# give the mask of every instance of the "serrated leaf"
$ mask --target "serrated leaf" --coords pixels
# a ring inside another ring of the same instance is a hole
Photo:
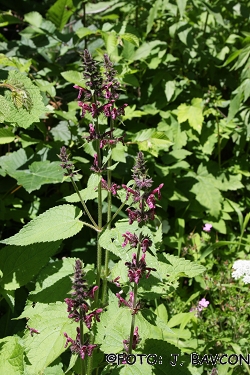
[[[4,144],[12,142],[15,138],[15,136],[11,130],[7,129],[5,129],[1,128],[0,131],[0,144]],[[0,106],[1,104],[1,99],[0,101]]]
[[[0,98],[0,123],[4,123],[4,120],[10,110],[9,102],[1,95]]]
[[[20,338],[17,336],[8,336],[0,340],[1,353],[0,360],[0,374],[17,375],[23,374],[24,368],[24,364],[23,359],[24,351],[23,347],[20,342]]]
[[[101,318],[99,323],[97,327],[98,331],[97,334],[96,339],[100,344],[101,350],[105,353],[118,353],[123,351],[123,340],[129,337],[130,331],[131,320],[132,316],[131,314],[131,310],[126,307],[122,307],[118,308],[118,298],[114,294],[110,292],[109,295],[109,305],[106,311],[101,314]],[[151,326],[142,316],[136,315],[136,324],[139,328],[139,334],[142,338],[141,345],[149,335]]]
[[[65,298],[72,289],[72,283],[71,276],[73,276],[75,264],[75,258],[63,258],[62,260],[58,260],[51,262],[44,267],[39,274],[36,280],[36,285],[34,290],[29,293],[29,299],[34,302],[47,303],[53,303],[57,301],[63,302]]]
[[[130,43],[131,43],[136,46],[139,47],[139,40],[136,35],[129,33],[124,33],[119,35],[121,39],[128,41]]]
[[[73,236],[79,232],[83,227],[83,223],[79,219],[82,215],[82,211],[72,205],[62,205],[51,208],[27,224],[15,235],[0,242],[10,245],[16,245],[23,246],[35,243],[56,241],[62,239],[68,238]]]
[[[173,255],[162,253],[160,257],[161,261],[158,266],[162,268],[160,272],[164,272],[164,273],[169,275],[171,280],[172,279],[173,279],[181,277],[187,277],[191,278],[196,276],[206,271],[205,267],[197,263],[186,260]],[[171,264],[164,263],[166,264],[163,263],[164,259]]]
[[[74,5],[72,1],[73,0],[57,0],[49,9],[47,13],[47,19],[48,19],[55,24],[57,28],[61,31],[66,24],[68,20],[73,13],[75,9]]]
[[[107,52],[109,56],[113,54],[117,49],[118,41],[117,34],[115,32],[111,32],[107,33],[102,32],[102,34],[104,38],[105,43]]]
[[[14,290],[28,283],[39,271],[48,261],[51,256],[55,254],[60,244],[60,240],[56,242],[52,242],[45,245],[41,244],[30,245],[23,247],[7,246],[1,249],[0,256],[0,270],[2,271],[3,275],[0,281],[0,285],[5,289],[10,290]]]
[[[81,196],[84,201],[96,199],[98,195],[98,190],[97,192],[98,185],[101,179],[101,176],[96,174],[91,174],[93,175],[90,175],[87,186],[87,188],[81,190],[80,193]],[[66,201],[70,203],[77,202],[81,201],[77,193],[75,193],[71,195],[63,198]]]
[[[18,184],[23,186],[29,193],[40,188],[44,184],[58,183],[62,182],[63,178],[63,171],[60,166],[60,162],[54,162],[50,163],[47,159],[46,161],[34,162],[30,165],[28,170],[22,171],[18,170],[8,173],[17,180]]]
[[[32,375],[42,373],[45,369],[48,366],[66,350],[64,346],[66,341],[64,334],[65,331],[70,337],[75,338],[76,336],[76,329],[77,323],[73,322],[68,317],[66,304],[61,302],[56,302],[58,303],[44,304],[37,303],[33,309],[32,315],[25,314],[27,318],[30,318],[28,322],[29,327],[36,329],[39,333],[34,333],[32,337],[30,333],[27,329],[23,340],[27,361],[25,369],[26,370],[25,374]],[[27,310],[28,313],[31,310]]]
[[[48,112],[48,109],[44,106],[40,91],[25,74],[21,73],[16,70],[10,70],[8,73],[8,78],[0,85],[6,84],[5,93],[5,98],[9,104],[9,111],[5,116],[4,121],[13,125],[22,127],[27,128],[35,122],[39,122],[41,116]]]
[[[179,123],[182,123],[188,120],[190,126],[194,129],[199,133],[201,133],[202,125],[204,119],[202,111],[202,99],[200,98],[195,98],[191,101],[191,105],[181,104],[177,109],[177,114]]]

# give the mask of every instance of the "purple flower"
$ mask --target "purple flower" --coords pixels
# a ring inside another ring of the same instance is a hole
[[[207,307],[208,306],[210,302],[208,300],[207,302],[205,298],[204,298],[200,300],[198,304],[200,309],[202,310],[203,309]]]
[[[121,187],[115,183],[112,183],[110,187],[108,185],[107,181],[103,178],[102,177],[101,182],[102,189],[104,189],[111,192],[114,196],[115,195],[117,194],[117,190]]]
[[[140,337],[138,333],[138,327],[136,327],[134,331],[132,345],[132,349],[136,349],[137,344],[140,342]],[[123,340],[123,343],[125,351],[128,352],[129,348],[129,344],[130,340],[128,338],[127,340]]]
[[[77,354],[82,358],[82,361],[84,359],[86,354],[89,356],[91,356],[95,347],[97,347],[97,345],[93,345],[85,343],[84,345],[81,344],[80,331],[79,327],[77,327],[77,336],[75,340],[74,340],[67,335],[67,333],[64,333],[64,337],[65,336],[67,340],[66,341],[65,348],[67,347],[70,342],[71,344],[71,345],[70,349],[72,353]]]
[[[125,247],[128,243],[130,244],[132,248],[136,248],[139,242],[139,240],[137,236],[137,235],[130,233],[132,232],[127,231],[126,233],[121,236],[124,237],[124,241],[122,245],[122,247]]]
[[[207,232],[211,232],[210,231],[212,227],[212,224],[208,224],[208,223],[203,226],[203,231]]]
[[[202,310],[208,306],[210,302],[208,301],[204,298],[203,298],[197,303],[199,304],[195,307],[190,309],[190,313],[191,312],[195,311],[196,313],[194,314],[198,317]]]
[[[146,266],[146,262],[145,259],[146,255],[145,252],[144,252],[140,260],[137,263],[137,258],[135,253],[132,254],[132,262],[126,262],[125,264],[128,268],[128,277],[130,281],[131,282],[135,282],[137,285],[142,277],[145,272],[148,271],[146,275],[146,278],[148,278],[151,272],[152,271],[156,271],[156,269],[152,268]]]

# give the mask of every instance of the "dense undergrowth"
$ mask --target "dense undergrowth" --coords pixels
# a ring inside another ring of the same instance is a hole
[[[158,0],[102,1],[62,0],[24,1],[20,2],[3,0],[1,4],[0,23],[0,294],[0,372],[10,375],[55,375],[70,374],[221,374],[250,374],[250,366],[248,337],[250,306],[248,285],[232,276],[234,261],[248,259],[250,246],[249,221],[249,136],[250,58],[249,1]],[[139,356],[133,365],[128,363],[110,364],[110,353],[126,355],[154,354],[158,357],[155,363]],[[79,292],[76,286],[76,277],[83,289]],[[197,353],[199,361],[192,360],[192,353]],[[66,340],[72,351],[65,348]]]

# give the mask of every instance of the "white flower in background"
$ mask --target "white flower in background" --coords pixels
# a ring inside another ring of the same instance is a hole
[[[232,277],[237,280],[238,279],[242,277],[243,277],[243,282],[246,284],[250,284],[250,260],[239,260],[235,261],[232,268],[235,270],[232,273]]]

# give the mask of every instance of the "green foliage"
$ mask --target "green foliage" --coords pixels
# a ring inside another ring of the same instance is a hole
[[[78,208],[71,205],[61,205],[50,209],[37,217],[21,229],[19,233],[7,239],[0,242],[10,245],[17,245],[24,246],[29,245],[34,243],[55,241],[71,237],[80,231],[83,227],[83,223],[78,219],[82,216],[82,212]]]
[[[101,151],[114,182],[120,186],[130,181],[134,157],[139,150],[144,152],[148,168],[156,186],[163,182],[162,200],[158,201],[155,220],[144,231],[152,242],[146,265],[155,269],[148,279],[144,277],[137,294],[145,307],[135,316],[142,341],[135,353],[155,353],[163,357],[163,364],[123,366],[107,365],[103,353],[123,352],[123,340],[129,337],[131,311],[125,307],[118,308],[117,287],[110,282],[120,275],[121,290],[128,292],[127,263],[135,250],[123,245],[125,231],[140,233],[138,223],[129,226],[125,211],[129,203],[120,189],[112,201],[112,215],[123,201],[124,206],[114,219],[111,228],[106,225],[106,214],[108,210],[107,193],[102,191],[102,214],[105,227],[98,238],[104,253],[110,252],[108,284],[110,288],[109,302],[94,329],[99,348],[93,359],[93,373],[99,366],[99,374],[210,374],[213,368],[205,363],[199,367],[191,366],[187,357],[191,352],[219,354],[246,354],[249,311],[247,287],[231,278],[231,270],[234,259],[248,259],[250,250],[249,219],[249,146],[250,132],[249,119],[250,75],[249,2],[226,1],[181,0],[169,2],[161,0],[105,1],[54,0],[11,2],[3,0],[0,15],[0,232],[0,373],[14,375],[65,374],[70,362],[68,375],[80,373],[80,363],[66,353],[64,332],[74,336],[76,325],[69,322],[65,300],[70,290],[75,257],[83,259],[87,278],[94,285],[96,278],[96,241],[93,227],[85,225],[86,217],[80,209],[81,200],[87,204],[94,221],[98,223],[98,188],[101,176],[90,171],[97,148],[88,142],[90,115],[80,116],[75,85],[85,88],[81,55],[86,47],[100,63],[107,52],[115,65],[121,85],[120,105],[127,103],[124,116],[119,119],[114,136],[121,137],[126,132],[123,145],[120,141],[109,153],[105,148]],[[79,173],[74,179],[81,196],[75,193],[69,178],[65,178],[57,156],[65,144]],[[240,375],[249,373],[249,367],[216,364],[219,374]],[[198,317],[191,311],[204,296],[211,303]],[[182,366],[170,366],[171,353],[185,353]],[[211,223],[213,227],[209,235],[202,230],[204,223]],[[106,119],[99,117],[100,132],[104,131]],[[26,324],[40,332],[31,336]]]

